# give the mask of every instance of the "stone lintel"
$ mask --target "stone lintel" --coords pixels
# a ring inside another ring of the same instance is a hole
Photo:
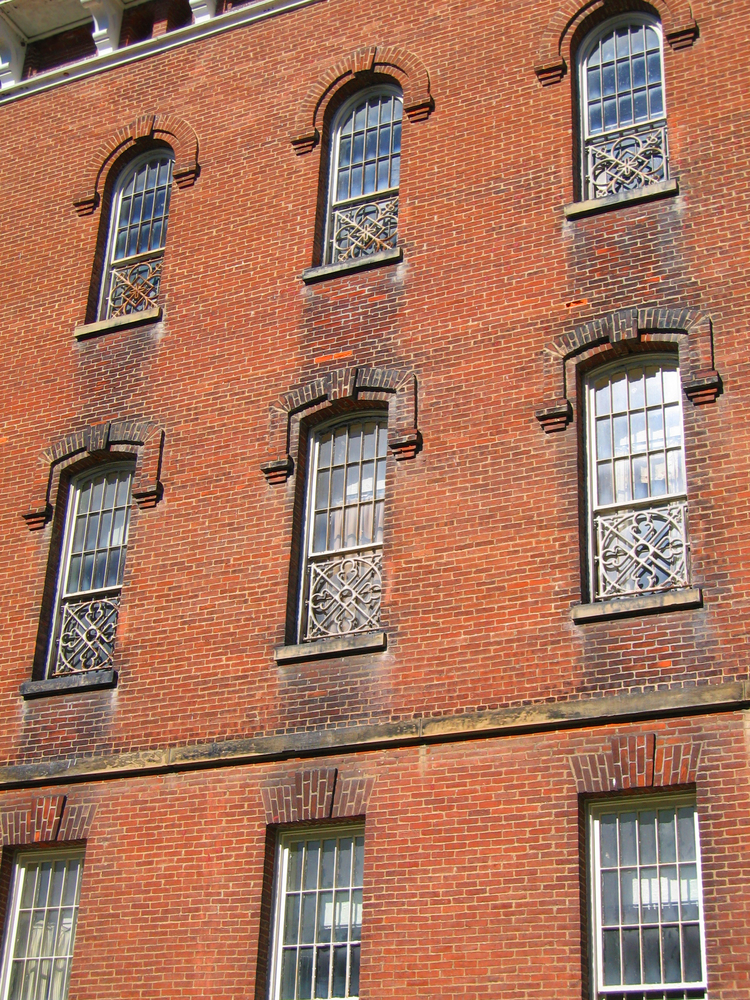
[[[176,747],[168,750],[145,750],[89,757],[48,760],[0,767],[0,788],[39,786],[228,766],[235,766],[294,758],[309,758],[371,750],[478,739],[575,728],[586,728],[658,718],[738,711],[750,707],[750,681],[738,681],[656,691],[611,695],[595,698],[512,707],[439,718],[425,717],[403,722],[376,724]]]

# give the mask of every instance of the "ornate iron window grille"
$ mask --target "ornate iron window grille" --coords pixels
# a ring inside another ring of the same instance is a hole
[[[54,674],[58,675],[84,672],[96,669],[105,669],[112,666],[114,644],[120,605],[119,588],[113,591],[96,593],[85,600],[67,598],[61,601],[61,613],[60,630]]]
[[[397,246],[398,210],[398,192],[392,192],[377,200],[371,199],[354,202],[342,207],[336,207],[333,212],[331,261],[335,263],[361,258]]]
[[[631,503],[611,511],[595,513],[594,518],[596,577],[596,601],[643,593],[650,593],[688,586],[690,582],[687,499],[670,497],[660,502],[651,500],[641,505]]]
[[[340,635],[350,635],[374,630],[379,628],[382,585],[382,550],[378,547],[343,553],[311,555],[308,562],[309,578],[306,625],[306,639],[313,640]]]
[[[163,261],[163,249],[113,264],[110,270],[110,285],[107,303],[107,319],[139,312],[152,307],[157,302]]]
[[[667,127],[665,122],[620,130],[601,136],[586,139],[586,158],[587,198],[595,199],[633,190],[668,179]]]

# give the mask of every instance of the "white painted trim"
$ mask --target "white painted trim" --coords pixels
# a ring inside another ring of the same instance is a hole
[[[119,45],[123,12],[122,0],[79,0],[86,11],[92,14],[94,21],[94,29],[92,36],[99,56],[106,55],[116,50]]]
[[[190,25],[161,36],[79,62],[66,65],[8,87],[0,93],[0,105],[53,88],[71,81],[81,79],[167,51],[201,39],[209,37],[289,11],[326,1],[322,0],[257,0],[247,6],[236,8],[222,15]]]
[[[25,53],[22,40],[14,30],[9,26],[5,20],[0,19],[0,90],[5,90],[16,85],[19,81],[22,73]]]

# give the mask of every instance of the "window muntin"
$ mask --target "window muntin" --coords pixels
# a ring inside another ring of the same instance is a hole
[[[153,307],[158,297],[170,202],[173,157],[170,152],[161,150],[141,157],[128,167],[118,182],[113,199],[107,255],[107,266],[102,287],[101,316],[105,318],[126,315]]]
[[[580,67],[581,109],[584,144],[584,198],[598,198],[633,190],[668,178],[667,129],[665,111],[661,27],[654,19],[629,15],[627,19],[607,23],[584,48]]]
[[[75,480],[71,487],[59,580],[56,616],[48,668],[49,676],[111,667],[128,539],[132,467],[117,467]]]
[[[373,415],[330,426],[315,433],[312,439],[308,483],[308,511],[300,631],[305,641],[378,629],[380,611],[387,432],[387,417]]]
[[[359,826],[281,836],[277,863],[276,890],[276,917],[273,949],[272,1000],[310,1000],[314,998],[356,998],[359,992],[359,981],[364,855],[364,831]]]
[[[694,799],[677,796],[656,800],[632,799],[618,803],[598,803],[590,807],[590,880],[593,934],[594,996],[599,1000],[620,1000],[704,995],[706,970],[699,833]]]
[[[19,855],[15,861],[0,992],[1,1000],[63,1000],[67,997],[79,904],[81,878],[83,869],[83,850],[49,853],[31,852]]]
[[[398,199],[400,169],[402,97],[393,88],[381,88],[358,96],[344,107],[334,123],[329,188],[329,207],[326,237],[326,263],[334,263],[355,259],[395,247],[397,243]]]
[[[590,511],[590,546],[594,599],[604,599],[689,585],[687,506],[680,376],[676,360],[640,358],[596,373],[587,381],[587,423]]]

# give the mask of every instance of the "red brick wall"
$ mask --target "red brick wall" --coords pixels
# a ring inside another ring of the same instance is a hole
[[[690,744],[700,750],[693,774],[701,832],[710,996],[719,1000],[739,1000],[748,993],[748,962],[740,947],[750,930],[750,877],[738,857],[750,813],[749,772],[741,714],[697,717],[686,721],[472,742],[335,758],[321,766],[338,768],[337,782],[359,778],[376,778],[365,807],[365,899],[361,996],[373,998],[443,996],[506,997],[580,1000],[582,968],[578,822],[586,798],[579,795],[572,764],[583,755],[611,752],[612,738],[644,742],[653,736],[657,750]],[[311,767],[291,760],[285,764],[118,780],[64,788],[70,802],[95,802],[97,807],[88,835],[70,1000],[116,995],[125,998],[251,997],[259,959],[258,947],[267,826],[262,788],[292,782]],[[0,808],[28,803],[29,793],[8,791],[0,796]]]
[[[0,683],[0,754],[9,760],[35,753],[44,744],[61,753],[375,720],[747,676],[745,649],[748,449],[743,446],[746,370],[744,296],[727,292],[742,287],[746,251],[736,235],[750,187],[736,159],[746,113],[726,84],[744,14],[698,4],[701,37],[691,49],[664,49],[672,163],[681,185],[680,197],[565,223],[561,206],[573,198],[571,78],[542,89],[533,71],[536,40],[552,13],[540,1],[515,8],[379,1],[362,8],[335,0],[213,37],[3,107],[2,231],[4,379],[0,392],[5,469],[12,470],[2,495],[0,584],[6,665]],[[684,406],[694,579],[705,591],[704,609],[579,627],[570,622],[569,607],[581,599],[580,420],[561,434],[544,435],[532,414],[547,401],[542,350],[553,338],[607,311],[651,304],[698,306],[711,316],[724,393],[712,406]],[[295,482],[270,487],[259,471],[269,444],[268,407],[286,391],[343,364],[314,359],[351,352],[344,363],[414,370],[424,448],[415,460],[388,466],[383,621],[390,638],[386,653],[277,668],[271,650],[285,639]],[[164,501],[155,510],[134,511],[117,651],[118,691],[19,706],[18,686],[30,676],[52,529],[29,533],[23,523],[43,448],[72,430],[113,418],[146,418],[165,428]],[[385,41],[415,54],[428,69],[436,108],[428,120],[405,124],[400,233],[404,264],[305,287],[298,277],[312,259],[321,150],[295,157],[288,139],[315,79],[358,46]],[[153,109],[185,119],[199,136],[201,174],[195,186],[174,192],[163,282],[164,325],[75,343],[71,332],[85,317],[101,211],[78,218],[71,201],[90,179],[97,149],[116,129]]]
[[[544,88],[533,73],[541,38],[559,7],[551,2],[328,0],[0,106],[0,241],[2,372],[0,383],[0,628],[0,764],[58,763],[100,754],[383,722],[746,680],[750,550],[746,275],[750,256],[743,234],[750,198],[744,155],[750,124],[741,86],[748,4],[693,3],[701,34],[692,48],[664,48],[670,153],[680,195],[570,222],[562,210],[574,197],[575,132],[570,77]],[[740,716],[718,716],[291,762],[0,792],[0,809],[27,815],[35,795],[67,795],[56,840],[84,836],[68,815],[91,820],[71,999],[253,996],[267,849],[265,788],[294,789],[300,771],[337,769],[335,796],[320,808],[347,817],[374,779],[367,806],[367,900],[362,996],[445,996],[572,1000],[582,994],[579,813],[591,770],[631,794],[677,773],[696,783],[702,830],[712,1000],[746,1000],[748,887],[742,858],[748,813],[746,752]],[[575,377],[567,387],[575,418],[563,433],[545,435],[534,413],[550,402],[544,346],[606,313],[644,307],[700,309],[710,317],[723,394],[709,406],[684,405],[693,579],[705,591],[703,608],[585,625],[573,624],[569,608],[582,600],[581,418]],[[272,652],[287,636],[304,456],[293,450],[297,474],[272,486],[261,472],[274,436],[269,410],[284,394],[342,367],[414,372],[423,449],[412,461],[388,459],[383,612],[387,651],[278,666]],[[112,420],[145,420],[164,431],[161,502],[149,510],[134,507],[116,650],[117,689],[22,701],[18,687],[32,676],[50,552],[60,512],[42,530],[30,531],[22,517],[40,497],[43,452],[64,436]],[[405,121],[399,229],[403,263],[306,286],[299,275],[313,263],[325,156],[321,145],[298,157],[290,141],[316,82],[351,52],[391,44],[419,59],[429,73],[434,110],[424,121]],[[97,175],[99,147],[142,115],[157,113],[185,120],[198,136],[200,172],[194,185],[174,188],[161,292],[163,322],[76,342],[72,330],[86,320],[104,208],[78,216],[73,203]]]

